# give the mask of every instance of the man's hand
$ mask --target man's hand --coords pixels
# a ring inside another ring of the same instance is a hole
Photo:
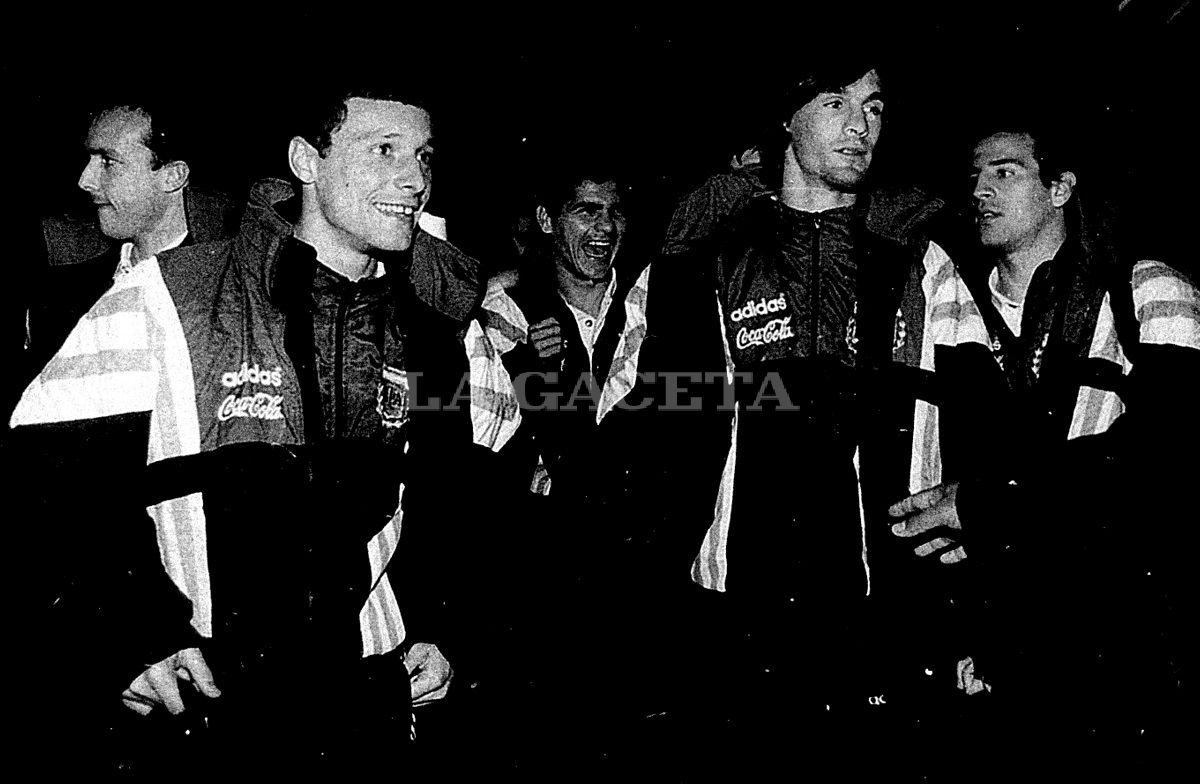
[[[742,169],[760,165],[762,161],[761,151],[756,147],[751,147],[732,158],[730,166],[732,170],[737,171]]]
[[[404,656],[404,663],[410,674],[411,703],[415,707],[428,704],[445,697],[453,674],[450,664],[435,645],[428,643],[415,643]]]
[[[149,667],[131,683],[121,696],[125,706],[143,716],[149,714],[156,705],[163,706],[173,715],[182,714],[184,707],[176,679],[189,680],[199,692],[209,698],[219,697],[221,693],[214,682],[212,674],[199,649],[189,647]]]
[[[911,537],[920,535],[937,528],[944,528],[959,533],[962,529],[956,506],[958,483],[937,486],[913,495],[889,507],[888,511],[889,517],[902,519],[891,527],[892,533],[901,537]],[[915,548],[914,552],[919,556],[924,557],[943,550],[955,544],[956,533],[938,537]],[[941,553],[939,560],[946,564],[958,563],[966,558],[966,552],[961,545]]]
[[[559,324],[555,318],[548,318],[529,327],[529,338],[539,357],[543,359],[551,359],[559,357],[565,350],[566,342]]]
[[[958,662],[956,667],[957,675],[957,689],[969,695],[992,691],[992,686],[975,676],[975,665],[971,657],[966,657]]]

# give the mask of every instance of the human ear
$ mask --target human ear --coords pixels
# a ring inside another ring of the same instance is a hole
[[[187,163],[183,161],[173,161],[165,164],[161,167],[162,175],[162,187],[165,192],[176,192],[187,186],[190,176],[190,169]]]
[[[320,156],[315,147],[302,137],[297,136],[292,138],[288,150],[288,157],[289,167],[293,175],[304,185],[310,185],[314,183],[317,177],[317,162]]]
[[[1076,186],[1076,177],[1072,171],[1063,171],[1057,179],[1052,182],[1050,189],[1051,201],[1054,207],[1062,207],[1067,203],[1073,194]]]
[[[539,205],[536,209],[535,213],[537,222],[542,232],[546,234],[553,234],[553,225],[549,214],[545,208]]]

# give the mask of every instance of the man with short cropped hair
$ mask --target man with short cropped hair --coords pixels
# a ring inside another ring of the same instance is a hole
[[[676,312],[693,326],[688,338],[675,344],[681,352],[711,343],[724,348],[724,367],[733,379],[736,414],[717,443],[727,458],[717,476],[697,477],[696,486],[707,491],[716,518],[693,566],[696,583],[727,595],[712,598],[714,628],[721,629],[718,612],[725,605],[728,640],[722,657],[739,662],[740,680],[730,700],[735,736],[754,750],[751,762],[770,770],[800,737],[809,739],[804,759],[827,775],[843,775],[840,753],[866,741],[865,724],[912,709],[910,695],[937,647],[930,640],[894,629],[887,607],[912,590],[904,552],[872,530],[888,503],[907,494],[912,480],[909,457],[913,419],[935,397],[926,379],[927,296],[938,281],[955,277],[954,265],[943,245],[929,240],[941,203],[914,190],[885,190],[871,186],[869,176],[885,121],[886,81],[865,45],[861,56],[827,58],[781,90],[774,137],[761,156],[768,162],[713,177],[684,200],[673,216],[662,252],[678,279],[703,282],[680,286]]]
[[[375,772],[394,770],[410,736],[410,707],[442,698],[448,686],[451,668],[438,648],[417,635],[438,634],[436,572],[422,567],[425,543],[457,518],[445,483],[470,435],[467,420],[432,403],[451,398],[467,369],[457,363],[463,320],[478,301],[475,261],[421,231],[417,222],[431,190],[433,155],[431,116],[422,103],[394,92],[357,88],[309,94],[287,155],[297,186],[269,179],[254,186],[239,236],[223,242],[185,247],[137,262],[95,305],[24,395],[12,419],[15,429],[65,421],[82,432],[116,414],[149,418],[148,464],[132,472],[127,491],[149,504],[167,569],[193,602],[193,623],[209,640],[202,646],[223,696],[207,707],[207,762],[266,771]],[[145,327],[137,333],[113,328],[136,320]],[[121,211],[115,203],[107,220],[115,226]]]
[[[939,352],[937,373],[971,381],[943,402],[940,440],[972,454],[969,470],[892,506],[893,532],[942,572],[962,560],[984,600],[971,657],[960,665],[964,690],[990,689],[1001,711],[992,740],[1041,747],[1038,757],[1078,776],[1089,770],[1109,776],[1125,764],[1145,765],[1182,750],[1168,745],[1190,662],[1183,655],[1184,567],[1175,553],[1190,553],[1188,526],[1177,526],[1191,504],[1187,491],[1198,465],[1193,453],[1179,447],[1200,438],[1194,395],[1200,380],[1200,294],[1190,279],[1162,261],[1122,256],[1111,227],[1088,190],[1074,146],[1043,125],[1015,118],[998,120],[975,143],[971,165],[975,229],[982,254],[955,298],[945,301],[949,331],[971,337]],[[936,427],[919,449],[927,463],[938,449]]]

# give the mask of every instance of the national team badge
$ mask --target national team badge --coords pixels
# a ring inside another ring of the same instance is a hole
[[[856,320],[857,314],[857,300],[852,305],[852,312],[847,323],[845,334],[845,343],[850,354],[857,355],[857,345],[859,340],[857,334],[857,324]]]
[[[377,410],[385,427],[392,428],[399,428],[405,425],[409,419],[409,387],[406,371],[396,369],[390,366],[384,365],[382,372],[382,379],[379,385],[377,397]]]
[[[894,335],[892,352],[894,354],[902,350],[907,342],[907,324],[901,309],[897,309],[894,327]]]

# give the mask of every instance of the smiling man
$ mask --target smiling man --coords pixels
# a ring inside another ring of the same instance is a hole
[[[665,398],[652,369],[662,369],[665,355],[654,351],[649,320],[656,285],[648,255],[631,244],[628,175],[613,155],[573,140],[564,155],[547,152],[533,203],[541,243],[510,289],[498,281],[490,286],[479,317],[466,338],[472,371],[475,441],[496,451],[489,473],[510,508],[528,510],[518,531],[506,526],[505,560],[529,582],[520,627],[527,642],[513,649],[549,652],[535,672],[516,661],[504,676],[521,681],[517,698],[497,701],[502,716],[523,705],[520,734],[507,741],[519,756],[547,776],[557,764],[619,766],[626,755],[675,760],[662,775],[677,775],[679,761],[661,744],[640,745],[631,739],[669,721],[684,674],[681,596],[690,589],[686,571],[708,524],[684,492],[679,465],[664,460],[663,445],[677,443],[676,433],[692,421],[687,413],[662,414]],[[614,662],[607,646],[596,646],[596,634],[617,635],[658,671],[630,689],[625,665]],[[487,509],[500,505],[488,496]]]
[[[202,647],[224,696],[206,707],[212,764],[305,772],[390,771],[410,736],[410,708],[445,696],[450,666],[437,647],[422,639],[434,622],[435,586],[422,581],[420,540],[456,519],[443,483],[459,446],[470,446],[468,419],[441,411],[429,398],[449,399],[467,371],[458,342],[464,318],[478,301],[475,262],[418,227],[432,184],[433,144],[430,112],[407,96],[362,90],[308,96],[286,153],[298,187],[274,179],[254,185],[239,236],[220,243],[185,247],[135,264],[79,323],[60,352],[26,391],[12,419],[15,428],[65,421],[81,431],[118,413],[147,419],[149,466],[131,467],[127,493],[150,504],[166,569],[193,602],[193,625],[208,639]],[[150,709],[162,700],[136,683],[127,697]],[[151,685],[175,674],[169,661],[146,675]],[[123,211],[114,191],[106,225],[119,226]],[[117,329],[135,321],[143,330]]]

